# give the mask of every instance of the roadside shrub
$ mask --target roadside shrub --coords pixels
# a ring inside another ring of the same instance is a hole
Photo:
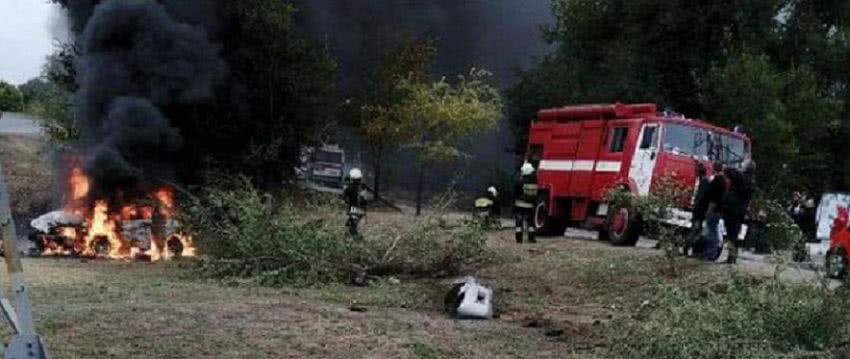
[[[737,279],[702,298],[694,298],[679,288],[667,288],[660,293],[655,304],[645,307],[646,312],[637,315],[643,319],[623,318],[613,323],[609,357],[637,359],[690,358],[837,358],[850,353],[846,351],[850,330],[850,296],[844,291],[833,292],[823,287],[800,284],[786,284],[775,281],[754,285]]]
[[[793,253],[793,257],[797,260],[805,260],[808,256],[808,251],[806,245],[806,239],[798,225],[794,221],[786,211],[784,207],[780,202],[761,196],[756,196],[751,207],[753,213],[763,212],[766,216],[766,221],[768,225],[766,236],[768,245],[771,251],[789,251]]]
[[[184,210],[182,222],[195,238],[202,256],[199,265],[200,273],[218,278],[246,278],[266,284],[291,284],[306,285],[373,276],[396,275],[413,275],[434,276],[455,275],[467,268],[481,264],[486,256],[483,230],[473,223],[464,223],[452,228],[444,228],[432,217],[410,218],[402,223],[363,231],[363,239],[355,240],[346,233],[343,224],[345,220],[343,206],[339,198],[323,197],[321,202],[299,198],[294,201],[284,200],[279,202],[253,188],[248,180],[243,179],[223,186],[219,185],[205,191]]]
[[[609,189],[606,193],[606,200],[612,208],[618,208],[622,206],[629,208],[641,218],[643,232],[654,237],[659,243],[664,252],[670,266],[671,271],[674,276],[678,274],[676,259],[680,254],[687,238],[679,228],[666,224],[665,220],[673,218],[673,210],[683,206],[690,197],[690,191],[682,184],[670,176],[663,176],[657,181],[648,195],[642,196],[636,196],[629,192],[618,188]]]

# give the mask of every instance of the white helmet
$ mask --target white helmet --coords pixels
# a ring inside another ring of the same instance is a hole
[[[487,191],[493,195],[494,197],[498,196],[498,192],[496,188],[493,186],[489,186],[491,187],[488,187]]]
[[[352,168],[349,173],[349,177],[353,180],[358,180],[362,179],[363,176],[361,170],[357,168]]]
[[[534,168],[532,164],[528,162],[525,162],[522,166],[520,170],[521,174],[524,176],[530,175],[534,172]]]

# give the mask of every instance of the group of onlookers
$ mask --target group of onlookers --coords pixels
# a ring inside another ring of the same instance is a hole
[[[702,163],[697,163],[697,184],[694,197],[692,235],[686,250],[693,249],[695,255],[701,254],[707,261],[716,261],[722,252],[724,240],[720,225],[722,219],[725,232],[725,242],[729,247],[729,255],[726,263],[732,264],[736,263],[738,252],[743,240],[739,236],[756,188],[754,173],[756,166],[755,162],[751,160],[744,160],[740,167],[726,166],[719,162],[713,164],[711,177]],[[698,238],[705,238],[699,242]]]

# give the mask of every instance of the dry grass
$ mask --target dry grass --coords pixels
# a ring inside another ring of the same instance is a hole
[[[500,318],[489,321],[452,321],[441,312],[442,298],[448,280],[407,278],[380,281],[367,288],[333,285],[307,289],[276,289],[244,285],[227,286],[217,282],[193,280],[179,263],[148,264],[95,261],[85,263],[68,259],[30,259],[25,262],[26,275],[31,284],[38,326],[56,358],[439,358],[468,357],[505,358],[537,357],[542,358],[584,357],[593,353],[593,348],[605,344],[604,325],[613,316],[631,312],[645,300],[651,300],[664,268],[659,252],[611,247],[604,243],[547,238],[537,245],[515,245],[510,231],[492,233],[488,243],[501,257],[499,263],[475,273],[495,289]],[[701,265],[689,263],[683,277],[672,281],[683,286],[717,279],[716,270],[703,271]],[[390,225],[404,216],[373,213],[370,225]],[[543,335],[549,329],[562,329],[564,334],[553,338]],[[366,307],[366,312],[350,311],[352,305]]]
[[[52,179],[51,169],[43,150],[45,144],[42,138],[37,136],[17,135],[0,135],[0,160],[2,164],[10,195],[13,214],[18,222],[27,224],[33,216],[40,215],[46,211],[50,202]]]

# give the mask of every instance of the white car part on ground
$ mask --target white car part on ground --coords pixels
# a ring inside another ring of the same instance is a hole
[[[457,308],[457,314],[458,318],[471,319],[491,319],[493,315],[492,294],[492,290],[479,284],[475,278],[471,277],[463,278],[463,285],[458,294],[461,298],[459,306]]]

